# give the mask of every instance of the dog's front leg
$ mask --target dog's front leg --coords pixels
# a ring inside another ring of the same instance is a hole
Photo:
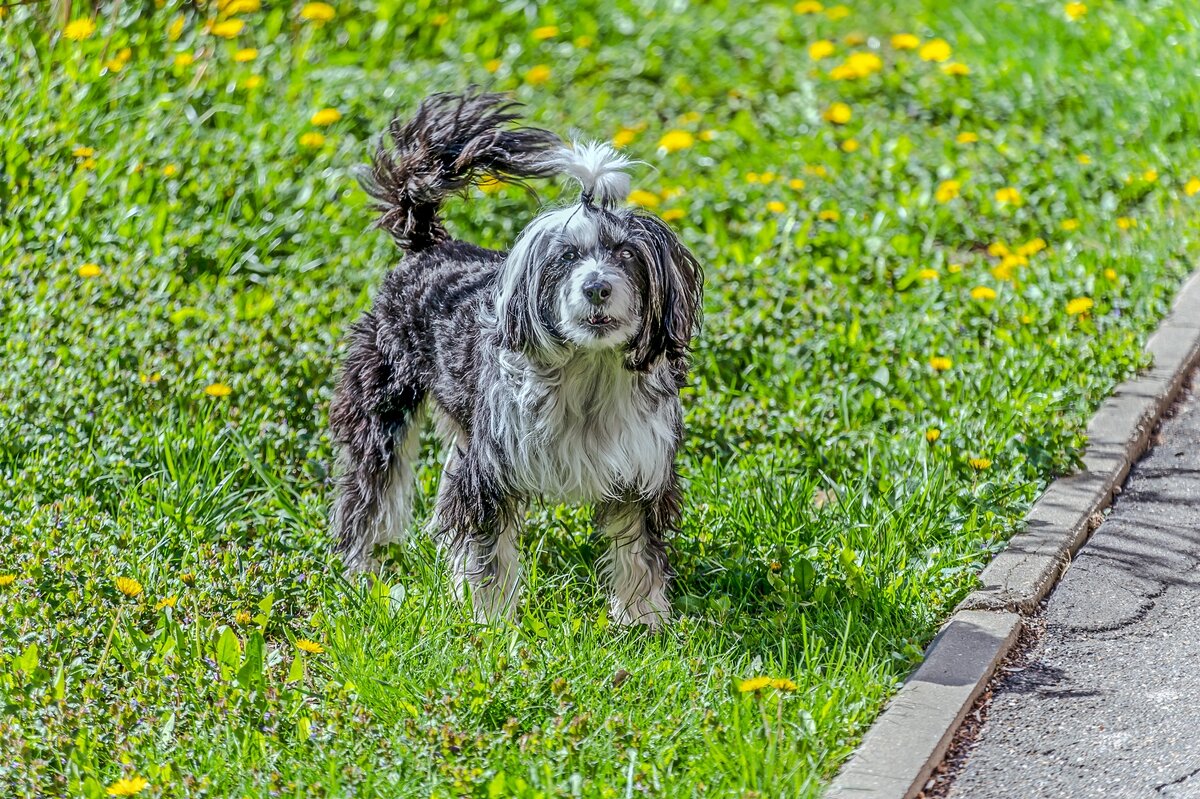
[[[440,486],[434,521],[437,544],[448,560],[455,597],[460,601],[471,601],[474,618],[481,623],[515,617],[521,583],[519,544],[519,505],[513,498],[504,496],[484,466],[455,446],[447,462]]]
[[[662,532],[675,526],[678,513],[678,503],[671,491],[671,495],[652,500],[640,499],[606,501],[598,507],[597,525],[609,540],[609,548],[602,564],[602,571],[609,581],[611,618],[619,625],[641,624],[656,631],[669,621],[671,607],[666,593],[671,574]]]

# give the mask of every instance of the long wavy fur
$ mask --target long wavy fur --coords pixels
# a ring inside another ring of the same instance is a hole
[[[409,120],[393,119],[375,154],[370,168],[361,171],[358,178],[380,215],[377,225],[387,231],[404,250],[415,253],[449,239],[438,211],[445,198],[486,177],[502,180],[548,177],[560,169],[551,156],[563,146],[557,134],[534,127],[505,127],[517,120],[519,104],[498,93],[477,92],[460,95],[441,93],[426,98]]]

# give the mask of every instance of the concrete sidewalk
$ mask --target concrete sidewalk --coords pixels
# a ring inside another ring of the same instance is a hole
[[[1045,631],[1030,648],[1001,670],[975,742],[962,742],[946,773],[927,795],[954,799],[1136,797],[1200,797],[1200,559],[1200,402],[1194,385],[1163,425],[1152,449],[1133,471],[1111,514],[1079,554],[1040,614]]]

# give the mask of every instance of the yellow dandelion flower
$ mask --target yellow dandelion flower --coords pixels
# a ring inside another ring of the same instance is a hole
[[[995,290],[986,286],[978,286],[973,288],[970,293],[972,298],[979,301],[989,301],[995,299],[997,295]]]
[[[194,55],[188,51],[184,53],[180,53],[175,56],[173,62],[176,67],[180,68],[184,68],[194,63]]]
[[[664,134],[658,142],[658,147],[668,153],[672,153],[693,146],[695,140],[692,134],[683,130],[672,130]]]
[[[941,63],[949,60],[952,53],[952,49],[948,42],[941,38],[937,38],[930,41],[919,48],[918,55],[921,60]]]
[[[1186,195],[1190,197],[1200,193],[1200,179],[1193,177],[1186,182],[1184,186],[1184,191]]]
[[[136,597],[142,593],[143,587],[141,583],[134,578],[121,576],[115,579],[115,585],[118,590],[127,597],[132,598]]]
[[[883,64],[882,60],[878,55],[868,52],[857,52],[848,56],[844,64],[844,66],[854,72],[857,77],[867,77],[883,69]]]
[[[333,6],[324,2],[308,2],[300,10],[300,19],[320,23],[324,23],[332,20],[336,16],[336,12]]]
[[[586,35],[581,35],[576,38],[573,43],[576,48],[581,49],[588,49],[593,43],[593,37]]]
[[[1087,154],[1081,153],[1076,156],[1077,162],[1082,165],[1088,165],[1092,163],[1092,158]]]
[[[205,387],[204,393],[210,396],[220,398],[228,396],[232,393],[231,387],[224,383],[216,382]]]
[[[113,58],[104,62],[104,66],[107,71],[111,73],[118,73],[122,71],[126,62],[118,58]]]
[[[1002,281],[1011,281],[1013,278],[1013,264],[1006,259],[1004,262],[992,268],[990,272],[995,279]]]
[[[849,122],[852,117],[852,109],[846,103],[840,102],[835,102],[828,107],[823,114],[823,118],[827,121],[839,125],[843,125]]]
[[[98,264],[92,263],[85,263],[78,268],[77,272],[81,277],[88,278],[92,278],[97,277],[102,274],[101,268]]]
[[[1128,230],[1137,226],[1137,220],[1130,217],[1120,217],[1116,219],[1116,223],[1119,229],[1124,230]]]
[[[905,33],[900,33],[892,36],[890,40],[893,48],[899,50],[911,50],[920,47],[920,39],[916,35]]]
[[[155,605],[155,610],[160,610],[166,607],[170,607],[172,608],[176,607],[178,600],[178,595],[172,595],[159,600]]]
[[[941,182],[938,186],[935,192],[935,198],[938,203],[946,203],[960,196],[961,183],[957,180],[950,179]]]
[[[994,241],[988,245],[987,252],[990,256],[997,257],[1002,257],[1011,253],[1007,245],[1001,241]]]
[[[107,787],[106,791],[109,796],[122,797],[133,796],[140,793],[149,786],[148,781],[141,777],[136,776],[131,778],[122,778]]]
[[[1079,228],[1079,221],[1074,218],[1070,218],[1062,221],[1060,224],[1061,229],[1065,231],[1073,231]]]
[[[72,155],[77,158],[89,158],[95,156],[95,148],[84,146],[77,146],[72,151]]]
[[[1014,187],[1005,187],[996,191],[995,196],[995,200],[1001,204],[1018,205],[1022,204],[1023,200],[1019,190]]]
[[[668,222],[676,221],[683,218],[685,214],[684,210],[680,209],[670,209],[662,212],[661,219]]]
[[[858,46],[862,44],[866,41],[866,37],[863,33],[853,32],[844,36],[842,40],[846,45],[853,46]]]
[[[485,62],[484,67],[487,72],[494,74],[502,67],[502,61],[496,57]]]
[[[547,82],[551,77],[552,73],[550,67],[544,64],[540,64],[531,68],[525,73],[524,78],[527,83],[531,85],[541,85]]]
[[[1104,277],[1111,282],[1117,281],[1119,276],[1116,270],[1111,268],[1104,269]]]
[[[17,575],[9,573],[4,574],[0,574],[0,588],[8,587],[16,581]]]
[[[786,209],[786,205],[780,201],[771,201],[767,203],[767,209],[774,213],[783,213]]]
[[[965,131],[960,133],[956,136],[955,141],[960,144],[971,144],[979,141],[979,136],[973,132]]]
[[[745,177],[746,182],[752,184],[757,184],[761,181],[760,175],[756,172],[748,172]]]
[[[245,28],[245,22],[240,19],[228,19],[216,23],[212,25],[209,32],[213,35],[223,38],[230,39],[235,38]]]
[[[824,8],[823,4],[814,0],[802,0],[793,6],[793,13],[804,15],[820,13]]]
[[[830,40],[818,40],[809,45],[808,50],[808,54],[809,58],[815,61],[830,57],[835,51],[835,45]]]
[[[172,177],[179,173],[179,167],[174,164],[166,164],[162,169],[162,174],[167,177]]]
[[[846,139],[841,145],[841,149],[845,152],[850,153],[857,151],[860,147],[859,142],[855,139]]]
[[[627,200],[633,204],[648,208],[656,208],[660,204],[660,200],[658,196],[651,192],[639,189],[635,189],[629,193]]]
[[[186,585],[190,586],[194,584],[195,580],[195,574],[192,572],[186,572],[180,576],[180,580]]]
[[[1023,314],[1020,318],[1020,323],[1027,325],[1031,324],[1034,320],[1033,316],[1027,314]]]
[[[698,133],[698,137],[703,141],[708,142],[715,140],[718,134],[716,130],[711,129],[707,129]]]
[[[969,66],[960,62],[949,62],[940,67],[941,71],[945,74],[956,77],[965,76],[970,74],[970,70]]]
[[[1070,2],[1065,4],[1063,9],[1066,16],[1069,20],[1074,21],[1084,16],[1088,12],[1088,7],[1085,3],[1079,2]]]
[[[833,22],[847,17],[850,15],[851,11],[849,7],[845,5],[838,5],[827,8],[825,12],[826,17]]]
[[[930,268],[925,268],[918,271],[918,278],[925,282],[936,280],[939,276],[938,272],[934,269]]]
[[[1035,237],[1017,248],[1016,254],[1020,256],[1027,256],[1036,254],[1044,250],[1048,245],[1044,238],[1039,237]]]
[[[938,428],[928,428],[925,433],[925,438],[928,443],[934,443],[940,439],[941,435],[941,430]]]
[[[952,368],[953,362],[949,357],[943,356],[931,356],[928,361],[930,367],[937,372],[943,372]]]
[[[800,190],[805,189],[806,183],[803,179],[797,178],[793,178],[788,181],[788,185],[791,189],[796,190]]]
[[[789,678],[775,678],[770,681],[770,686],[775,690],[787,692],[795,691],[797,688],[797,684]]]
[[[309,654],[320,654],[326,651],[324,647],[318,643],[306,638],[301,638],[296,641],[296,647],[302,651]]]
[[[62,35],[66,39],[74,41],[82,41],[91,37],[94,33],[96,29],[96,24],[92,19],[85,17],[80,17],[71,21],[64,27]]]
[[[1142,174],[1142,178],[1145,182],[1152,183],[1156,182],[1159,177],[1158,171],[1154,169],[1147,169]]]
[[[1075,316],[1086,314],[1094,307],[1094,301],[1088,297],[1078,297],[1070,300],[1066,305],[1066,312],[1068,315]]]
[[[310,131],[301,135],[298,140],[300,145],[305,148],[314,149],[322,147],[325,144],[326,138],[321,132]]]
[[[976,471],[982,471],[992,467],[992,461],[987,458],[972,458],[968,460],[969,465]]]
[[[862,77],[859,72],[852,67],[846,64],[841,64],[830,70],[829,75],[833,80],[855,80]]]
[[[764,676],[760,676],[741,681],[737,689],[743,693],[754,692],[769,686],[771,682],[771,678]]]
[[[330,125],[340,120],[343,116],[337,108],[324,108],[314,113],[310,120],[311,124],[322,127]]]
[[[170,42],[178,41],[182,34],[185,23],[185,17],[181,15],[174,19],[168,28],[167,35]]]
[[[805,173],[815,176],[821,177],[825,177],[828,175],[828,171],[824,165],[807,165],[804,169]]]
[[[822,221],[836,222],[840,220],[840,213],[836,210],[822,210],[818,212],[818,219]]]
[[[263,80],[261,76],[257,75],[251,75],[242,82],[242,86],[244,89],[251,90],[260,87]]]
[[[554,25],[549,25],[536,28],[532,31],[532,37],[536,40],[541,41],[553,38],[559,35],[560,31],[559,27]]]
[[[251,620],[251,615],[248,611],[240,610],[235,615],[235,623],[239,625],[247,625]]]
[[[243,48],[236,51],[233,57],[235,62],[242,63],[253,61],[258,58],[258,50],[254,48]]]
[[[502,181],[492,176],[487,176],[477,182],[478,187],[484,194],[495,194],[501,191],[506,184]]]
[[[253,13],[261,10],[261,4],[260,0],[229,0],[221,9],[221,14],[228,17],[244,13]]]
[[[637,136],[637,131],[627,127],[622,127],[613,137],[612,142],[615,147],[623,147],[633,142]]]
[[[963,268],[963,265],[958,263],[952,263],[947,266],[947,271],[952,274],[957,274],[961,272]]]

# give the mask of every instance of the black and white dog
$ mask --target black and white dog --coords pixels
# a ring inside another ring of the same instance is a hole
[[[344,561],[352,571],[374,568],[373,548],[402,537],[409,523],[420,427],[431,409],[448,452],[431,527],[449,561],[456,597],[470,599],[477,620],[492,620],[514,613],[521,581],[519,535],[523,506],[533,498],[596,504],[596,524],[610,542],[603,566],[611,582],[611,616],[618,623],[658,627],[670,618],[665,534],[679,523],[681,499],[674,462],[683,429],[679,391],[687,376],[689,347],[699,323],[703,270],[667,225],[647,212],[621,207],[629,191],[628,160],[604,143],[567,146],[548,131],[512,126],[515,104],[494,93],[429,96],[409,121],[394,120],[362,181],[381,214],[379,222],[407,254],[386,278],[370,312],[354,325],[330,416],[341,469],[332,522]],[[438,215],[442,200],[485,177],[516,180],[567,174],[583,187],[578,203],[542,212],[521,234],[510,252],[493,251],[451,238]]]

